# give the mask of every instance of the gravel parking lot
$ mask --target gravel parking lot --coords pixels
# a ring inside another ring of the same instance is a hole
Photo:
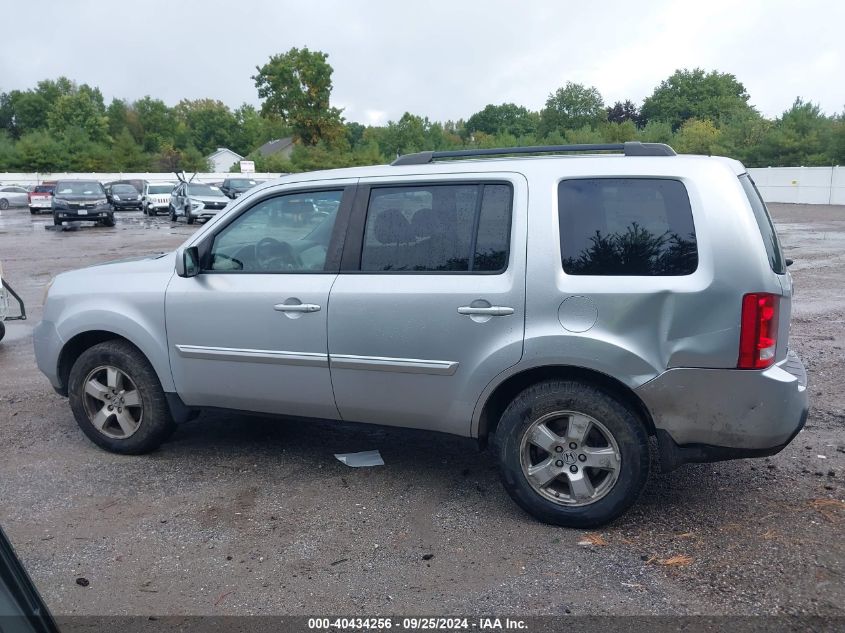
[[[492,457],[459,438],[393,429],[207,413],[181,427],[165,447],[150,456],[124,457],[98,450],[79,430],[64,399],[56,395],[35,366],[30,331],[39,318],[44,285],[58,272],[109,260],[172,249],[195,229],[160,217],[151,220],[136,212],[119,212],[117,227],[53,231],[49,216],[31,217],[26,208],[0,211],[0,258],[8,280],[26,300],[30,321],[10,324],[0,354],[0,520],[52,611],[57,614],[332,614],[346,615],[474,613],[565,614],[845,614],[845,484],[845,351],[845,207],[772,205],[796,284],[791,344],[803,358],[809,374],[812,409],[805,429],[788,448],[774,458],[686,466],[668,475],[654,475],[637,506],[613,525],[591,534],[541,525],[519,510],[500,487]],[[379,448],[387,465],[353,470],[335,460],[333,453]]]

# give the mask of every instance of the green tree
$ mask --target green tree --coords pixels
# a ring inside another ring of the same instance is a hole
[[[687,120],[693,118],[717,121],[731,117],[752,107],[748,104],[749,97],[742,83],[732,74],[715,71],[706,72],[698,67],[692,70],[682,69],[676,70],[671,76],[661,82],[651,95],[644,100],[640,114],[649,121],[659,121],[668,122],[675,131]]]
[[[829,164],[831,158],[828,152],[830,139],[835,122],[823,114],[817,104],[803,101],[799,96],[790,109],[774,122],[761,141],[756,154],[756,163],[760,166],[815,166]]]
[[[262,114],[266,116],[276,116],[292,128],[296,138],[304,144],[314,145],[321,140],[332,142],[341,136],[343,132],[340,110],[330,105],[333,69],[327,61],[327,54],[319,51],[311,51],[307,48],[291,48],[288,52],[271,56],[269,62],[260,67],[256,67],[257,74],[252,77],[262,101]]]
[[[16,145],[17,161],[17,167],[24,171],[50,172],[63,169],[65,167],[62,147],[50,134],[43,130],[39,130],[25,134],[20,138]]]
[[[736,114],[720,124],[720,138],[718,143],[714,148],[714,153],[731,157],[741,161],[747,166],[758,166],[760,146],[772,126],[772,122],[766,119],[755,110],[751,108]]]
[[[468,133],[482,132],[486,134],[497,135],[506,133],[517,137],[536,134],[538,128],[540,117],[538,113],[530,111],[526,108],[512,103],[505,103],[500,105],[489,104],[482,110],[469,117],[465,124],[465,128]]]
[[[155,153],[163,149],[166,143],[172,143],[175,136],[177,123],[172,111],[163,101],[146,96],[141,99],[135,101],[132,107],[136,116],[138,130],[134,135],[137,141],[142,144],[145,151]]]
[[[192,100],[183,100],[175,108],[176,115],[185,125],[187,129],[187,144],[194,145],[202,154],[208,154],[214,151],[219,147],[228,147],[233,144],[236,136],[237,119],[228,106],[218,100],[206,99]]]
[[[606,118],[608,122],[621,124],[630,121],[637,127],[646,124],[637,106],[631,100],[627,100],[623,102],[618,101],[606,109]]]
[[[108,140],[108,121],[101,100],[98,104],[96,95],[87,90],[80,90],[74,93],[60,96],[55,102],[48,113],[48,126],[51,132],[59,136],[65,134],[70,128],[75,127],[84,130],[88,137],[95,142],[104,142]]]
[[[682,153],[699,154],[704,154],[709,155],[714,153],[714,148],[719,144],[721,132],[711,121],[706,119],[702,120],[692,118],[684,122],[676,136],[675,149]]]
[[[5,171],[13,171],[17,166],[17,152],[14,141],[9,136],[5,130],[0,130],[0,170]]]
[[[148,156],[143,152],[142,148],[138,145],[128,129],[124,128],[117,135],[111,149],[111,161],[113,170],[126,171],[146,171],[150,166],[150,162]]]
[[[546,136],[555,131],[563,133],[567,130],[576,130],[594,126],[606,118],[606,114],[602,98],[598,90],[594,87],[588,87],[578,83],[568,82],[565,86],[550,94],[543,109],[540,114],[540,121],[539,132],[541,136]]]
[[[125,101],[120,99],[114,98],[106,110],[106,115],[108,122],[108,130],[111,137],[116,139],[123,129],[127,129],[128,123],[128,107]]]

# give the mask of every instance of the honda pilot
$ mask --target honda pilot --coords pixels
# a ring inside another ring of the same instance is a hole
[[[744,166],[728,158],[678,155],[667,145],[631,142],[615,145],[535,147],[424,153],[402,156],[390,165],[295,174],[252,188],[211,219],[174,252],[59,274],[52,282],[35,336],[37,364],[68,403],[81,429],[95,444],[114,453],[145,454],[164,442],[177,424],[208,408],[417,428],[474,438],[492,447],[505,489],[520,506],[542,521],[573,527],[597,526],[616,518],[635,502],[653,465],[666,472],[684,463],[774,455],[801,431],[808,408],[805,370],[788,343],[793,284],[768,211]],[[321,213],[302,213],[303,200]]]

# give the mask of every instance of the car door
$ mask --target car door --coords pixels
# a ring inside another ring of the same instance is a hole
[[[213,225],[195,241],[199,251],[200,273],[192,277],[173,277],[166,294],[166,321],[171,368],[177,392],[188,406],[219,407],[269,413],[330,418],[337,418],[328,365],[326,332],[329,291],[338,270],[343,239],[354,194],[354,181],[337,181],[318,189],[272,188]],[[303,195],[317,197],[330,206],[333,212],[309,222],[299,221],[285,210],[297,204]]]
[[[521,360],[524,332],[525,250],[527,183],[522,174],[440,175],[435,182],[429,177],[411,177],[400,181],[374,178],[360,181],[340,274],[331,290],[328,333],[332,380],[338,409],[343,419],[436,430],[469,436],[473,410],[484,387],[498,374]]]

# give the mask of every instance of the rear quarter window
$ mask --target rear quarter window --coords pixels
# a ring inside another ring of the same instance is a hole
[[[571,275],[636,276],[670,276],[689,275],[696,270],[698,263],[697,242],[688,193],[680,181],[668,179],[626,178],[596,178],[560,181],[558,188],[558,201],[561,259],[564,272]]]
[[[778,274],[785,274],[785,263],[778,237],[769,213],[755,184],[748,174],[743,174],[739,178],[755,217],[760,233],[762,237],[771,269]]]

